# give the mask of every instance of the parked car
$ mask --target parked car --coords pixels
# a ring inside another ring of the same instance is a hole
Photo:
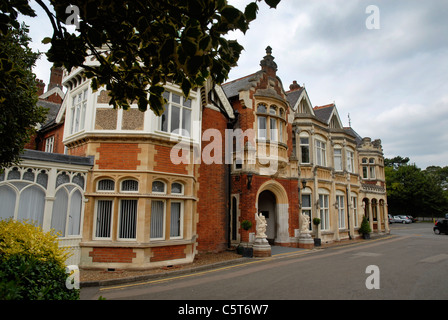
[[[406,224],[404,223],[408,224],[411,223],[411,220],[405,216],[394,216],[394,222],[397,223],[401,223]]]
[[[394,222],[394,220],[393,216],[389,214],[388,216],[389,220],[389,224],[395,223]]]
[[[448,219],[443,219],[435,222],[435,226],[434,224],[433,230],[435,234],[442,234],[440,233],[448,234]]]
[[[413,223],[417,221],[417,219],[411,216],[406,216],[407,218],[411,220],[412,224]]]

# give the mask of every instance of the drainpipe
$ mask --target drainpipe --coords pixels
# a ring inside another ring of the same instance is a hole
[[[350,224],[350,198],[349,189],[347,185],[346,189],[347,205],[347,211],[348,229],[349,239],[352,240]]]

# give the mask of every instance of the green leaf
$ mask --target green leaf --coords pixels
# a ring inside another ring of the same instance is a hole
[[[51,43],[52,38],[48,37],[46,37],[42,40],[42,44],[46,44]]]
[[[250,21],[255,20],[259,8],[256,2],[251,2],[253,3],[248,4],[245,9],[244,14],[245,15],[247,20]]]
[[[276,8],[278,4],[281,1],[279,0],[265,0],[266,4],[267,4],[272,8]]]

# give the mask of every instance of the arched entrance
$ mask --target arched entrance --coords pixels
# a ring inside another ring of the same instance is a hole
[[[260,186],[257,198],[257,212],[262,212],[265,214],[267,221],[267,227],[266,234],[270,243],[276,244],[287,243],[290,241],[289,232],[289,210],[288,197],[286,191],[280,183],[274,180],[269,180]]]
[[[258,199],[258,212],[261,212],[265,216],[267,224],[266,233],[268,242],[273,245],[276,237],[276,199],[274,194],[270,190],[266,190],[261,192]]]

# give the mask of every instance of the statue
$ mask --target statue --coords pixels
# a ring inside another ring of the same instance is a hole
[[[306,214],[301,214],[302,219],[301,220],[301,233],[309,233],[309,227],[310,217]]]
[[[256,228],[257,233],[256,234],[256,238],[262,238],[266,239],[267,238],[266,231],[267,224],[266,219],[261,212],[259,214],[255,213],[256,223],[257,221]]]

